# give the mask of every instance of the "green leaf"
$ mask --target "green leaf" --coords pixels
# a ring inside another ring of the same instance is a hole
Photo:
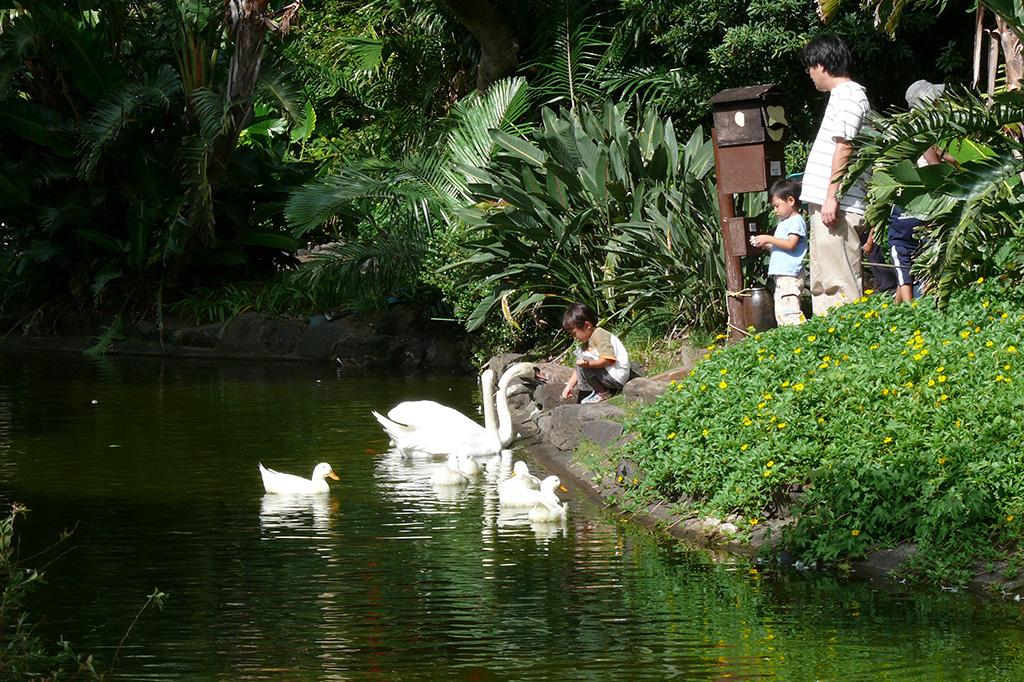
[[[85,228],[74,230],[80,237],[98,245],[107,250],[114,253],[125,253],[128,249],[127,245],[122,241],[106,233]]]
[[[547,158],[545,153],[529,142],[500,130],[492,130],[491,135],[495,142],[508,153],[529,163],[536,166],[543,166]]]

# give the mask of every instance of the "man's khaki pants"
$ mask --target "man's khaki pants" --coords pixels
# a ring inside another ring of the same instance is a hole
[[[863,216],[840,210],[834,225],[828,228],[821,219],[821,205],[810,204],[809,208],[810,214],[810,290],[812,298],[812,308],[814,315],[824,315],[830,308],[853,301],[862,296],[862,270],[860,232],[863,226]]]

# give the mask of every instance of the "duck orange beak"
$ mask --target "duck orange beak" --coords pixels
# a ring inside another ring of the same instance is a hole
[[[558,490],[562,492],[568,492],[568,489],[563,485],[559,485]]]
[[[327,477],[337,481],[340,481],[340,479],[336,473],[332,470],[332,471],[328,472]]]

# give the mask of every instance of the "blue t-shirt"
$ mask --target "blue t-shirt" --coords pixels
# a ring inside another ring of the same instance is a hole
[[[788,239],[791,234],[799,235],[799,240],[795,248],[787,251],[777,246],[773,246],[770,258],[768,275],[798,276],[803,272],[803,260],[807,250],[807,232],[805,223],[800,213],[795,213],[787,219],[780,221],[774,233],[775,237],[779,239]]]

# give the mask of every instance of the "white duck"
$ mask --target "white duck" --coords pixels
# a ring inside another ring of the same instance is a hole
[[[549,476],[541,483],[540,498],[529,511],[530,521],[536,523],[560,523],[566,519],[567,503],[561,503],[555,491],[560,488],[560,480],[555,476]]]
[[[489,386],[493,384],[493,372],[486,369],[481,378],[484,407],[485,425],[481,426],[456,410],[430,401],[415,401],[401,403],[391,410],[387,418],[373,411],[375,417],[400,450],[438,455],[457,453],[472,456],[492,456],[500,453],[502,448],[513,440],[513,427],[507,399],[507,390],[510,382],[517,378],[536,376],[535,366],[531,363],[516,363],[506,370],[499,381],[495,401],[498,423],[494,425]]]
[[[258,463],[265,490],[268,493],[273,493],[291,495],[311,495],[329,493],[329,487],[325,479],[340,480],[328,463],[322,462],[315,467],[309,480],[295,475],[283,473],[264,467],[262,463]]]
[[[458,462],[458,470],[466,477],[470,479],[478,477],[482,473],[482,468],[475,458],[467,455],[457,454]]]
[[[450,454],[446,462],[441,464],[432,476],[430,481],[433,485],[442,487],[459,486],[467,485],[469,482],[468,478],[461,473],[459,469],[459,456],[455,454]]]
[[[516,461],[513,468],[513,473],[511,477],[501,482],[498,487],[499,501],[502,507],[531,507],[540,500],[540,481],[530,473],[525,462],[521,461]]]

